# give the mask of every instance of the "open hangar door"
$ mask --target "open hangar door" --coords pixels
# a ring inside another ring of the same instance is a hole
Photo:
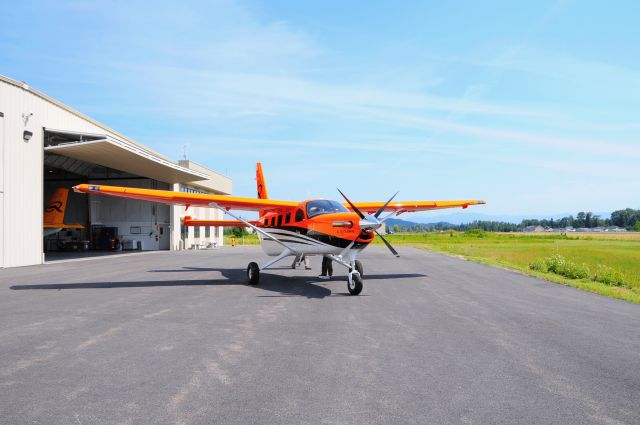
[[[89,148],[95,150],[96,161],[104,162],[104,156],[100,156],[99,143],[105,136],[80,135],[45,131],[45,137],[43,201],[46,210],[51,203],[60,201],[53,198],[59,188],[68,189],[66,203],[64,207],[64,227],[60,230],[45,236],[44,244],[45,260],[99,255],[126,250],[168,250],[170,246],[171,228],[170,206],[147,202],[73,193],[72,186],[83,183],[111,185],[170,190],[172,185],[152,178],[88,161],[92,154],[83,155],[81,160],[72,150],[63,147],[89,142]],[[76,158],[64,155],[68,152]]]

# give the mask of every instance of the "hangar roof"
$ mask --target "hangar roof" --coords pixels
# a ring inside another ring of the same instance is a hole
[[[88,141],[66,143],[45,147],[45,151],[92,163],[169,183],[186,183],[210,179],[209,174],[184,167],[141,149],[136,145],[107,136],[103,139]]]

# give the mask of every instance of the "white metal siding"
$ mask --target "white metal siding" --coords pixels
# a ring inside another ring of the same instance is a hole
[[[5,241],[3,228],[4,228],[4,175],[5,170],[4,163],[4,121],[2,111],[0,111],[0,166],[3,166],[0,170],[0,268],[4,267],[4,245]]]

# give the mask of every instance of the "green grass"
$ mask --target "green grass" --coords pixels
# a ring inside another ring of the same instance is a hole
[[[633,302],[640,303],[640,234],[610,235],[567,235],[511,234],[489,233],[480,231],[466,234],[455,232],[388,235],[387,239],[394,245],[409,245],[424,249],[463,257],[473,261],[502,267],[600,294]],[[381,244],[378,238],[374,243]]]
[[[240,238],[234,238],[228,235],[224,235],[224,246],[232,246],[232,239],[235,239],[236,245],[240,246],[247,245],[259,245],[259,240],[257,234],[250,234]]]

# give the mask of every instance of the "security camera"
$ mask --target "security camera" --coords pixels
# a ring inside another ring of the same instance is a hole
[[[30,113],[23,113],[22,116],[23,121],[25,126],[26,126],[28,122],[30,117],[34,115],[33,112],[28,112]]]

